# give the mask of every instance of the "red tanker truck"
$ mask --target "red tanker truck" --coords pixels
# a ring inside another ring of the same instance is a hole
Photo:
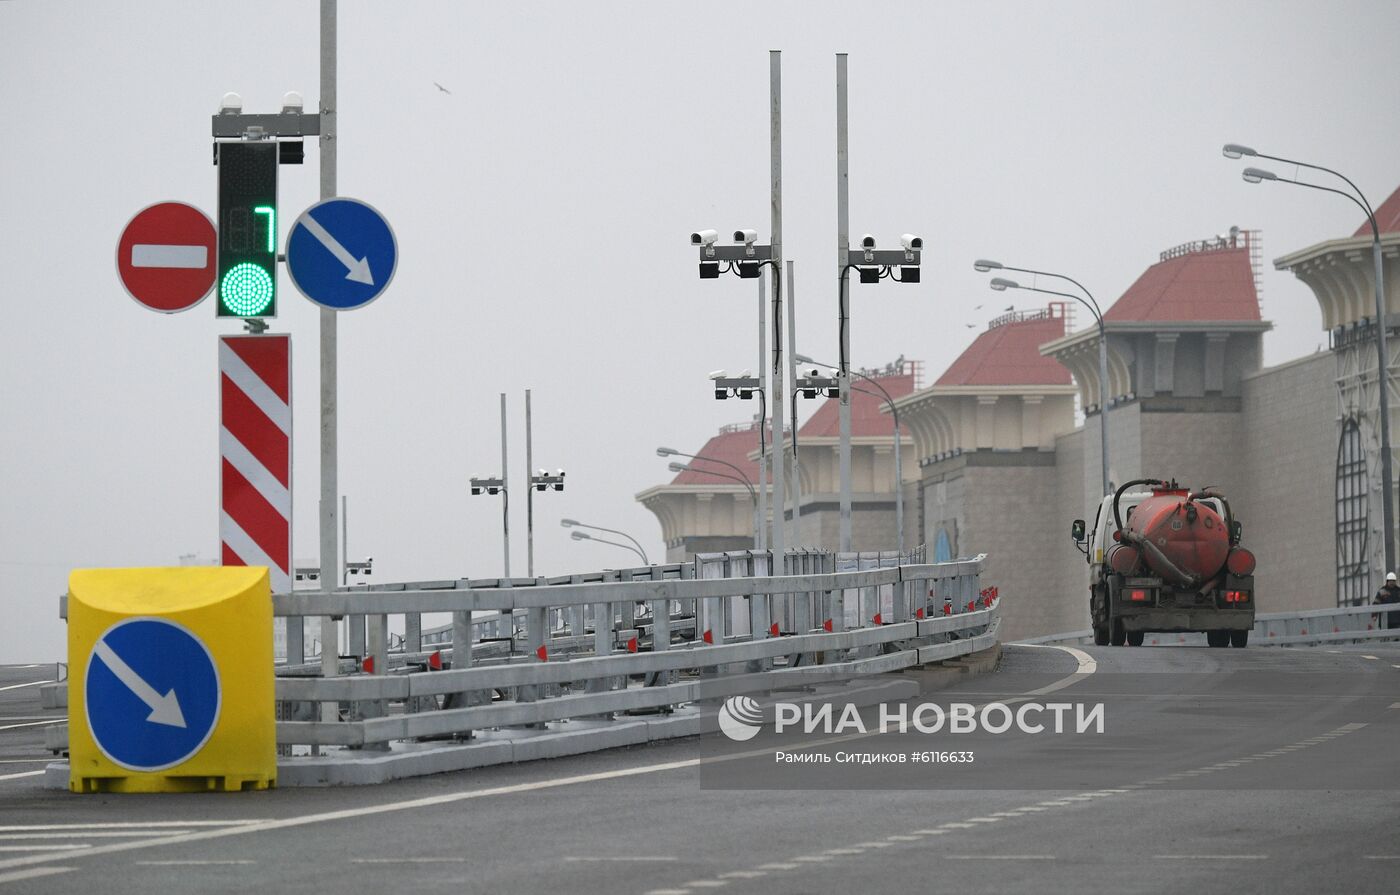
[[[1205,632],[1210,647],[1245,647],[1254,622],[1254,555],[1240,545],[1241,527],[1224,495],[1211,487],[1195,493],[1179,486],[1174,480],[1140,479],[1125,483],[1101,502],[1092,528],[1086,536],[1085,520],[1074,520],[1072,538],[1089,563],[1091,619],[1096,645],[1142,645],[1145,633]]]

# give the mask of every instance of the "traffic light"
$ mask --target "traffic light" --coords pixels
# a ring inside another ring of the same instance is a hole
[[[217,166],[219,183],[217,317],[259,318],[276,316],[277,196],[278,143],[271,141],[218,142]]]

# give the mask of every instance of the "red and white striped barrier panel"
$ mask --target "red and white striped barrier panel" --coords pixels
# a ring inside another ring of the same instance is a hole
[[[221,336],[219,342],[221,492],[220,536],[223,565],[266,565],[269,569],[273,593],[291,593],[291,375],[289,335]]]

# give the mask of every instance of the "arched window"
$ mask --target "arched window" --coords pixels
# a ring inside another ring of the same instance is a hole
[[[1355,419],[1348,419],[1343,424],[1337,457],[1336,482],[1337,606],[1356,605],[1370,598],[1370,572],[1367,553],[1367,540],[1369,515],[1367,470],[1360,429]]]

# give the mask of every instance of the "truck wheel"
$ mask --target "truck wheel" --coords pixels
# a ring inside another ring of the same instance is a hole
[[[1121,620],[1113,620],[1111,623],[1111,632],[1110,641],[1112,646],[1123,646],[1126,639],[1126,635]]]
[[[1129,646],[1138,647],[1142,646],[1144,640],[1145,632],[1128,632],[1126,635],[1126,641]]]
[[[1250,630],[1246,629],[1243,630],[1233,630],[1229,632],[1229,637],[1230,645],[1237,648],[1243,648],[1247,647]]]
[[[1208,645],[1213,648],[1217,648],[1228,647],[1230,642],[1230,632],[1226,631],[1207,631],[1206,634]]]
[[[1108,645],[1110,639],[1108,627],[1096,627],[1093,629],[1094,643],[1099,646]]]

